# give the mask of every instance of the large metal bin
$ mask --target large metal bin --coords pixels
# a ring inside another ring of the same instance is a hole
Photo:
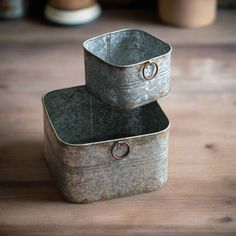
[[[169,121],[156,101],[152,103],[132,110],[123,110],[112,107],[97,99],[87,92],[84,86],[76,87],[58,90],[47,93],[42,99],[44,109],[45,149],[45,156],[56,183],[62,195],[67,201],[72,202],[82,203],[125,196],[156,190],[163,186],[167,180],[168,154],[168,139]]]
[[[170,74],[171,52],[171,46],[157,38],[143,31],[134,29],[124,29],[99,36],[88,40],[83,43],[85,59],[85,66],[86,86],[90,92],[101,99],[108,104],[121,108],[130,109],[147,104],[158,99],[168,94],[170,89]]]

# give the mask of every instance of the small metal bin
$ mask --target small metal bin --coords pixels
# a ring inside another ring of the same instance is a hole
[[[139,193],[152,191],[160,188],[166,183],[167,179],[168,155],[168,135],[169,123],[168,119],[163,112],[156,101],[145,106],[130,110],[123,110],[112,107],[94,97],[86,91],[85,86],[76,87],[58,90],[47,93],[42,99],[44,109],[45,149],[45,156],[56,183],[64,199],[70,202],[83,203],[131,195]]]
[[[85,66],[86,84],[90,92],[108,104],[121,108],[130,109],[147,104],[159,98],[168,95],[170,88],[170,74],[171,52],[171,46],[157,38],[143,31],[132,29],[124,29],[99,36],[88,40],[83,43],[85,60]]]

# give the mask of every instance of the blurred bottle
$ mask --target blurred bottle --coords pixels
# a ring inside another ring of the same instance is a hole
[[[172,25],[183,27],[191,27],[189,28],[201,27],[209,25],[214,22],[216,17],[216,13],[217,1],[215,0],[159,0],[158,3],[159,16],[162,21]]]
[[[24,14],[25,7],[24,6],[24,1],[22,0],[0,0],[0,19],[14,19],[21,18]]]
[[[45,15],[48,20],[55,23],[65,25],[72,25],[85,24],[90,22],[94,20],[99,17],[101,13],[101,9],[99,4],[94,0],[49,0],[45,10]]]

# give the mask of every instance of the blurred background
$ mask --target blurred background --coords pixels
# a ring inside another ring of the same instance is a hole
[[[236,0],[230,0],[61,0],[0,0],[0,186],[0,235],[80,235],[95,235],[130,235],[235,235],[236,229],[236,187],[236,144]],[[43,125],[41,96],[48,91],[73,86],[83,85],[85,81],[83,52],[82,43],[89,38],[123,28],[136,28],[147,32],[172,45],[171,88],[171,95],[158,101],[170,120],[169,179],[167,186],[160,191],[144,195],[92,204],[88,206],[69,205],[60,198],[43,157]]]
[[[37,19],[45,18],[52,22],[60,24],[69,25],[87,23],[93,20],[99,16],[101,12],[100,5],[102,9],[150,9],[150,14],[154,14],[165,22],[181,26],[195,27],[209,24],[214,21],[214,14],[213,9],[217,7],[231,9],[236,7],[236,3],[235,0],[208,0],[206,1],[202,0],[198,1],[194,0],[189,1],[185,0],[179,0],[175,1],[169,0],[165,1],[161,0],[147,0],[149,1],[141,0],[136,1],[134,0],[81,0],[9,0],[0,0],[0,17],[3,19],[13,19],[25,17],[31,17]],[[184,18],[188,15],[188,19],[183,19],[181,23],[177,16],[175,20],[173,15],[180,15]],[[199,18],[197,22],[190,24],[194,17]],[[87,10],[87,12],[83,12],[83,10]],[[201,23],[201,21],[205,21],[205,23]]]

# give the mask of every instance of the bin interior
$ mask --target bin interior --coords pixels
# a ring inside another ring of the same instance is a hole
[[[99,58],[104,61],[110,64],[120,66],[127,66],[135,64],[144,62],[168,53],[171,49],[170,45],[151,35],[145,32],[138,30],[131,29],[129,30],[123,30],[105,34],[89,40],[85,41],[83,45],[86,50]]]
[[[130,110],[126,110],[115,108],[106,104],[88,93],[84,86],[58,90],[50,92],[44,96],[43,100],[49,119],[50,119],[55,131],[60,139],[66,143],[75,144],[82,144],[128,137],[158,132],[166,129],[169,125],[168,119],[161,109],[157,102],[154,102],[147,105]]]

